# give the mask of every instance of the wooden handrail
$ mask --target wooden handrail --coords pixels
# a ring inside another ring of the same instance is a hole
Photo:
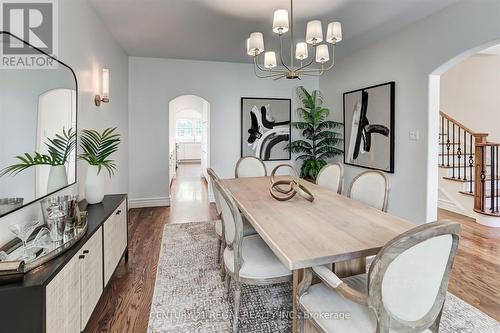
[[[477,133],[464,125],[449,115],[445,113],[442,111],[440,111],[440,115],[444,118],[448,120],[452,123],[453,123],[460,128],[470,134],[475,135],[485,135],[487,136],[489,134],[483,133]]]

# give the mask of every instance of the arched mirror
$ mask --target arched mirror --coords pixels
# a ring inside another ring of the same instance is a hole
[[[8,32],[0,32],[0,51],[6,49],[6,45],[16,45],[24,49],[29,48],[29,55],[12,55],[1,51],[0,72],[0,217],[75,183],[76,179],[77,91],[76,75],[70,67]]]

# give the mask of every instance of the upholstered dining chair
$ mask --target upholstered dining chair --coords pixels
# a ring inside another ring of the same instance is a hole
[[[387,243],[377,255],[368,273],[342,279],[338,278],[333,272],[324,266],[318,266],[306,270],[298,291],[298,306],[307,316],[315,328],[321,332],[336,333],[437,333],[445,300],[452,267],[458,244],[461,225],[450,221],[439,221],[419,226],[406,232]],[[312,316],[319,313],[338,314],[351,314],[349,319]],[[311,286],[313,274],[317,275],[322,282]]]
[[[343,176],[343,168],[342,164],[338,163],[331,163],[324,166],[320,171],[317,176],[316,180],[316,184],[322,187],[326,188],[339,194],[342,192]]]
[[[262,160],[256,157],[250,156],[240,158],[238,161],[235,168],[235,178],[254,177],[262,177],[267,176],[267,170],[265,165]]]
[[[390,187],[389,180],[385,174],[379,171],[366,171],[355,177],[350,186],[348,191],[347,196],[351,198],[383,211],[386,212],[388,207]]]
[[[234,300],[233,333],[238,332],[238,326],[241,298],[241,289],[242,285],[255,285],[260,286],[280,283],[290,281],[293,273],[285,267],[261,238],[258,234],[248,236],[244,236],[243,231],[243,224],[241,215],[231,195],[221,184],[218,180],[214,180],[214,186],[219,192],[221,197],[222,219],[224,226],[224,238],[226,245],[223,256],[223,261],[226,273],[226,286],[229,293],[231,280],[232,280],[235,286],[234,291]]]
[[[217,263],[221,263],[222,259],[223,252],[225,247],[224,234],[224,226],[222,220],[221,195],[218,189],[213,184],[220,179],[212,168],[207,168],[207,172],[210,178],[210,181],[212,185],[217,215],[217,219],[215,221],[215,229],[218,240],[218,258]],[[247,222],[243,221],[243,232],[245,236],[248,235],[256,234],[256,232],[252,226]],[[224,265],[221,265],[221,273],[224,280],[225,275]]]

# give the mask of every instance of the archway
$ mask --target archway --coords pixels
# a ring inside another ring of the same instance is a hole
[[[429,88],[428,101],[429,105],[428,136],[428,145],[427,149],[428,155],[427,163],[428,175],[427,210],[431,215],[435,212],[436,216],[432,220],[437,219],[438,204],[439,198],[439,184],[438,180],[440,176],[439,169],[439,146],[440,148],[439,136],[441,123],[440,116],[441,90],[441,76],[452,68],[456,66],[463,61],[478,53],[495,45],[500,44],[500,39],[498,39],[475,47],[463,52],[447,61],[430,73],[429,78]],[[468,216],[475,215],[476,219],[479,214],[472,213]]]

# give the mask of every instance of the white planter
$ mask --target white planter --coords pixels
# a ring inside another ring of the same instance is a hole
[[[98,167],[89,165],[87,171],[85,186],[85,195],[86,201],[90,204],[96,204],[102,202],[104,197],[104,193],[105,169],[101,169],[101,171],[98,176]]]
[[[68,182],[66,170],[66,166],[64,165],[60,165],[56,166],[51,166],[50,168],[47,186],[47,193],[51,193],[60,189],[68,185]]]

